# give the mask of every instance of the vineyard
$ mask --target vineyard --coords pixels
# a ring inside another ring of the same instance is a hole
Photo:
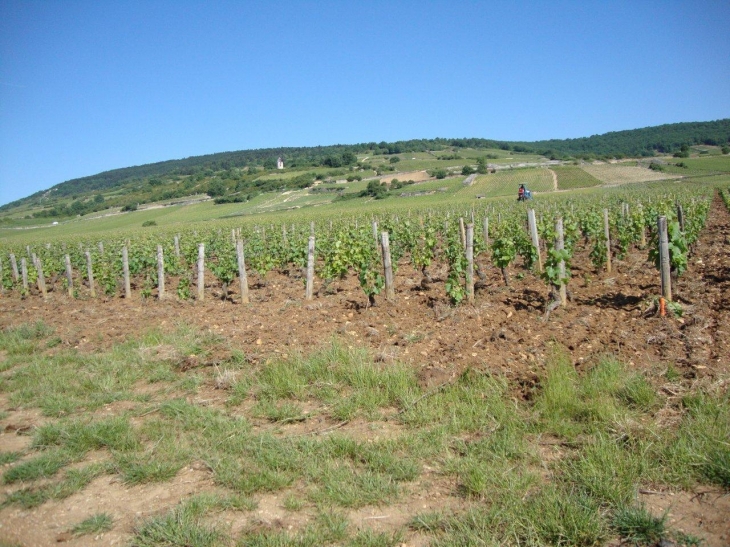
[[[613,256],[622,260],[630,250],[648,249],[651,255],[657,217],[666,216],[673,241],[672,271],[679,275],[687,268],[687,252],[699,235],[709,208],[710,196],[707,189],[689,187],[677,191],[613,192],[609,200],[544,199],[535,207],[537,246],[526,230],[527,207],[511,202],[464,210],[432,208],[387,215],[331,219],[325,221],[239,226],[233,220],[213,228],[172,233],[156,232],[90,241],[82,238],[2,248],[2,289],[25,298],[39,291],[67,293],[73,297],[88,298],[97,292],[109,298],[124,296],[124,271],[135,298],[159,297],[159,284],[167,279],[170,293],[182,301],[193,298],[192,283],[203,283],[232,302],[240,299],[232,284],[240,274],[235,249],[238,238],[242,241],[246,267],[263,288],[270,272],[298,277],[306,267],[308,237],[316,237],[315,272],[324,295],[350,274],[358,276],[363,293],[372,305],[383,287],[380,243],[380,233],[388,233],[395,271],[409,266],[423,275],[410,281],[431,285],[433,277],[429,270],[446,273],[437,285],[454,305],[465,298],[465,224],[472,224],[474,266],[482,284],[490,266],[502,271],[505,285],[509,285],[508,269],[514,271],[513,275],[543,277],[549,287],[554,280],[548,274],[555,258],[555,219],[562,218],[566,244],[561,257],[569,264],[573,256],[587,256],[597,275]],[[488,175],[474,185],[479,190],[485,179],[506,178],[523,181],[521,171],[509,171],[499,176]],[[610,248],[606,247],[603,212],[606,208],[609,227]],[[678,232],[678,205],[683,209],[682,232]],[[538,255],[545,256],[547,268],[537,267]],[[549,179],[548,170],[530,170]],[[202,259],[203,282],[196,279]],[[126,265],[122,261],[123,247],[129,259]],[[532,189],[540,184],[530,181]]]
[[[193,523],[196,534],[225,522],[210,542],[176,538],[172,545],[469,545],[488,537],[493,544],[601,544],[625,536],[616,519],[623,507],[648,507],[655,513],[685,511],[676,543],[689,545],[700,535],[710,547],[725,542],[727,502],[688,490],[697,481],[705,492],[726,491],[727,469],[718,439],[726,435],[730,270],[730,190],[723,184],[621,186],[593,194],[545,193],[526,203],[504,200],[445,201],[436,180],[424,184],[437,193],[409,202],[342,207],[338,214],[303,211],[110,232],[101,236],[20,237],[0,242],[0,307],[2,386],[7,422],[19,431],[29,423],[43,425],[4,461],[2,518],[42,546],[59,540],[58,529],[46,524],[63,504],[123,515],[108,536],[141,545],[164,545],[162,531]],[[657,218],[665,217],[671,297],[663,298]],[[38,472],[50,485],[16,478],[34,456],[55,470]],[[18,323],[32,326],[25,339],[9,342]],[[522,175],[518,169],[483,176],[486,181]],[[540,168],[538,176],[552,186],[550,171]],[[568,523],[562,512],[584,519]],[[39,358],[49,353],[48,370]]]

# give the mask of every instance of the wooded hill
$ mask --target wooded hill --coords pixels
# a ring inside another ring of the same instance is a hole
[[[584,160],[632,157],[646,157],[677,152],[684,146],[703,145],[725,145],[730,143],[730,118],[716,121],[679,123],[609,133],[582,138],[528,142],[503,141],[477,138],[446,139],[442,138],[332,146],[276,148],[217,153],[112,170],[64,182],[49,189],[0,207],[0,212],[7,212],[22,206],[43,206],[44,210],[33,212],[34,217],[50,217],[82,214],[115,206],[131,208],[140,203],[183,197],[198,193],[221,197],[233,191],[237,197],[231,199],[243,201],[261,192],[310,186],[318,176],[317,169],[351,171],[358,162],[357,155],[378,156],[422,152],[434,152],[464,148],[503,150],[519,154],[533,154],[552,159],[580,159]],[[277,157],[284,158],[287,173],[301,171],[299,175],[276,179],[266,175],[276,172]]]

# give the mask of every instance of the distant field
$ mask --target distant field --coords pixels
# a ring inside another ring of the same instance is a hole
[[[701,158],[676,159],[676,161],[685,163],[690,169],[694,169],[706,171],[719,171],[730,172],[730,155],[725,155],[721,156],[712,156]]]
[[[479,176],[471,187],[465,187],[458,195],[463,196],[475,196],[480,195],[485,197],[516,196],[520,184],[525,184],[528,189],[534,192],[553,192],[553,178],[549,169],[539,168],[532,169],[518,169],[504,170],[491,174]]]
[[[586,164],[580,167],[589,174],[605,184],[613,185],[631,183],[650,181],[672,179],[677,178],[677,175],[654,171],[643,167],[629,166],[621,164]]]
[[[557,174],[558,189],[561,190],[599,186],[602,182],[580,167],[574,166],[562,166],[551,169]]]

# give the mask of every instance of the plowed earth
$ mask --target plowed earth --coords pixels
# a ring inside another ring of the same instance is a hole
[[[647,250],[632,249],[623,260],[613,260],[612,273],[594,270],[586,250],[577,252],[570,269],[572,301],[543,321],[549,290],[537,276],[518,265],[510,268],[511,286],[506,288],[501,273],[482,257],[478,259],[487,279],[478,285],[474,305],[451,306],[444,290],[446,266],[433,266],[430,271],[433,281],[424,288],[420,274],[403,260],[396,273],[396,302],[388,303],[379,295],[371,308],[354,275],[334,283],[326,293],[316,282],[314,300],[306,301],[300,272],[269,273],[265,279],[250,278],[251,303],[243,306],[236,291],[223,300],[218,285],[207,286],[203,302],[143,299],[137,294],[128,302],[121,298],[68,298],[58,281],[46,300],[35,294],[25,299],[7,293],[0,298],[0,329],[41,320],[53,328],[63,345],[94,353],[152,329],[173,330],[183,323],[218,334],[254,363],[296,352],[306,353],[336,337],[347,345],[369,347],[377,361],[403,361],[417,367],[424,386],[440,385],[468,367],[486,368],[509,378],[516,397],[530,399],[537,388],[547,357],[557,344],[565,348],[579,371],[595,362],[595,357],[611,353],[637,369],[645,370],[661,390],[661,375],[670,365],[681,373],[687,386],[700,382],[716,382],[730,372],[730,214],[717,196],[710,210],[707,225],[691,254],[688,271],[673,285],[674,298],[683,308],[683,317],[660,317],[653,303],[660,293],[659,274],[647,260]],[[673,505],[672,518],[681,520],[685,529],[706,538],[706,546],[730,543],[726,495],[709,504],[687,495],[686,510]],[[72,509],[55,501],[33,511],[6,509],[0,512],[0,534],[37,512],[35,523]],[[54,527],[32,531],[33,545],[54,544]],[[102,487],[97,507],[110,511],[114,505],[125,505],[123,494],[116,503],[106,498]],[[143,512],[152,512],[168,498],[156,493]],[[184,494],[190,484],[179,476],[169,491]],[[126,534],[130,533],[136,507],[131,507]],[[10,410],[10,418],[2,421],[4,428],[14,417],[4,398],[3,410]],[[10,441],[9,431],[0,436],[0,445]],[[656,507],[671,505],[655,497]],[[1,451],[18,450],[6,444]],[[106,496],[117,496],[113,487]],[[147,494],[128,491],[134,497]],[[201,472],[190,468],[191,477]],[[35,425],[31,415],[26,426]]]

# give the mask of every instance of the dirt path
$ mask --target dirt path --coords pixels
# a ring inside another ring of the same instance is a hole
[[[558,179],[557,175],[555,171],[551,169],[547,169],[549,170],[552,176],[553,182],[553,191],[556,192],[558,191]]]
[[[686,349],[687,360],[696,367],[707,366],[711,363],[727,362],[730,357],[730,270],[730,213],[723,203],[720,197],[716,195],[709,213],[707,223],[690,259],[692,271],[680,278],[674,297],[686,308],[688,315],[681,329]]]

